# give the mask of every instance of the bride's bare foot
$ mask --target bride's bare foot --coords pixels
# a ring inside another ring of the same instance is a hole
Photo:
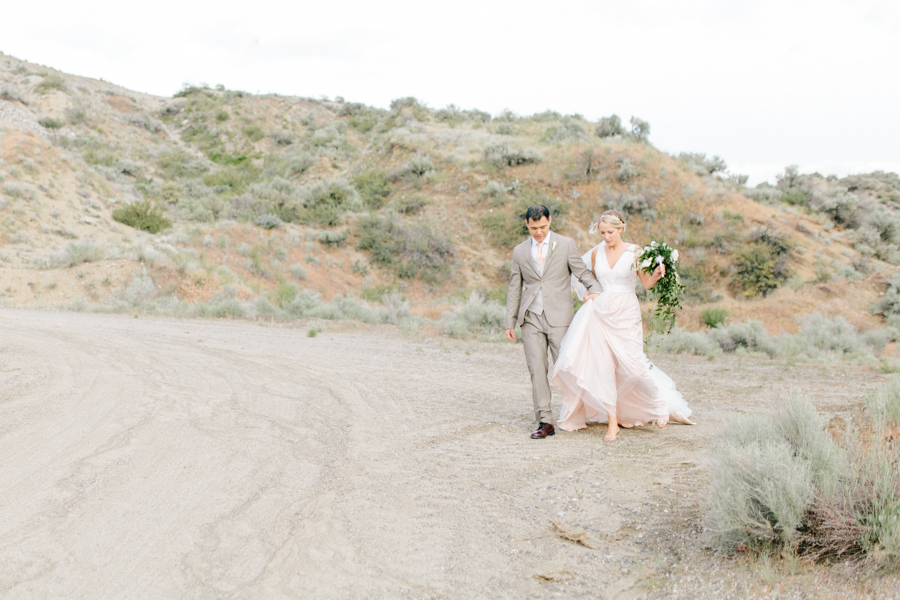
[[[667,424],[668,423],[668,419],[664,420],[657,421],[657,427],[660,429],[664,428]]]
[[[619,432],[618,426],[609,426],[606,434],[604,437],[604,441],[608,442],[615,441]]]

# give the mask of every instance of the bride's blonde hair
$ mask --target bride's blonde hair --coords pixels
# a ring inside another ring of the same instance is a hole
[[[597,222],[595,222],[590,225],[589,233],[594,234],[597,232],[600,222],[608,224],[617,229],[626,230],[626,224],[622,216],[619,212],[612,210],[608,210],[601,214]]]

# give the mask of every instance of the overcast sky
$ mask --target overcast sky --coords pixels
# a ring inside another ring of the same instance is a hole
[[[185,83],[206,83],[249,92],[336,98],[385,107],[395,98],[412,95],[435,109],[451,104],[498,113],[507,108],[522,116],[549,109],[566,114],[579,113],[592,120],[615,113],[626,121],[634,114],[651,123],[651,143],[669,153],[690,151],[722,156],[732,172],[750,174],[752,183],[773,179],[788,164],[798,164],[803,172],[843,175],[880,169],[900,172],[900,76],[900,2],[893,0],[617,0],[539,2],[478,0],[435,3],[418,0],[233,1],[154,0],[140,3],[106,0],[11,2],[4,6],[0,52],[72,73],[102,79],[142,92],[171,97]]]

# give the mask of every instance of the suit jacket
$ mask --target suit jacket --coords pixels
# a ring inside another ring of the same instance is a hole
[[[550,253],[543,264],[543,275],[539,274],[538,266],[532,255],[532,242],[530,238],[516,247],[513,252],[506,308],[506,329],[512,329],[517,325],[521,326],[526,312],[536,296],[538,291],[542,293],[544,312],[549,324],[554,327],[568,326],[574,315],[571,278],[572,274],[591,292],[597,293],[601,291],[600,285],[592,273],[585,265],[572,239],[549,232]]]

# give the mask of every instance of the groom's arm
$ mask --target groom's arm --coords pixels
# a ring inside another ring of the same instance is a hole
[[[506,335],[510,340],[515,341],[515,328],[518,317],[518,312],[521,301],[522,287],[522,276],[520,267],[514,251],[511,263],[511,270],[509,278],[508,290],[506,308]]]

